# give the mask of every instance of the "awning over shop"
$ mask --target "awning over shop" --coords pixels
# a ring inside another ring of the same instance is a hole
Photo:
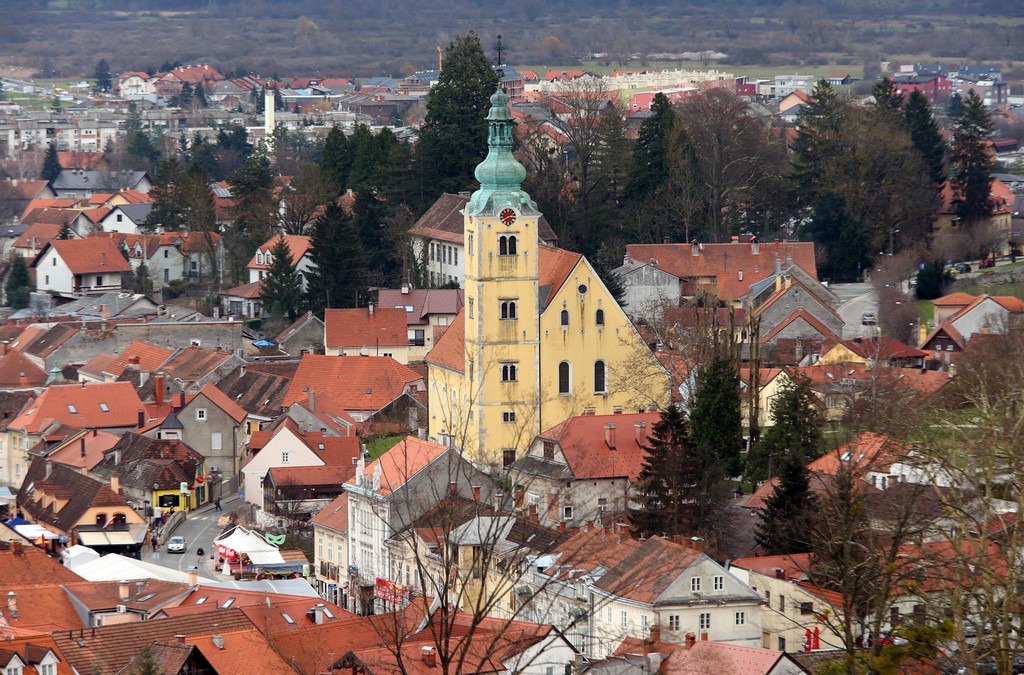
[[[126,531],[112,531],[103,530],[99,531],[79,531],[78,534],[79,541],[82,545],[90,547],[101,546],[130,546],[138,543],[130,532]]]
[[[59,539],[60,535],[53,533],[39,525],[30,523],[13,525],[16,532],[27,539],[34,541],[43,538],[46,540],[52,540]]]
[[[285,563],[277,547],[269,543],[256,532],[238,526],[229,533],[219,538],[214,540],[219,555],[229,560],[236,561],[243,553],[255,565],[271,565]]]

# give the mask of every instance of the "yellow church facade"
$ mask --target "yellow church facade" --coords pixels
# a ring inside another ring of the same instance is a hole
[[[669,378],[583,255],[539,244],[538,230],[539,210],[520,186],[526,171],[512,155],[512,126],[506,96],[499,91],[490,99],[488,157],[476,169],[480,186],[464,209],[465,273],[465,306],[427,357],[429,384],[429,432],[431,438],[460,448],[476,463],[498,467],[521,456],[537,433],[574,415],[631,412],[667,405]]]

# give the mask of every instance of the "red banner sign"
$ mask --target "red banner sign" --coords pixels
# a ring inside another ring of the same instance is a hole
[[[409,589],[385,579],[380,578],[376,578],[375,587],[375,597],[391,603],[398,604],[409,600]]]

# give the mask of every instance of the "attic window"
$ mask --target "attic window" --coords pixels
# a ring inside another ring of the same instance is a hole
[[[206,596],[202,596],[197,600],[195,604],[199,605],[204,603],[207,601],[208,597]]]
[[[67,408],[70,413],[73,414],[77,414],[78,412],[76,407],[72,404],[67,404]]]
[[[221,609],[225,609],[228,608],[234,604],[235,600],[235,598],[231,597],[226,600],[221,607]]]
[[[318,443],[318,450],[322,450],[321,451],[325,449],[325,445],[322,443]]]
[[[296,623],[293,618],[288,615],[287,613],[281,611],[281,615],[288,624],[293,625]]]
[[[100,402],[99,405],[101,411],[106,413],[110,411],[109,406],[105,403]]]
[[[324,615],[333,620],[335,617],[328,608],[324,607],[323,610]]]
[[[149,593],[136,599],[136,602],[144,602],[151,599],[156,596],[156,593]]]

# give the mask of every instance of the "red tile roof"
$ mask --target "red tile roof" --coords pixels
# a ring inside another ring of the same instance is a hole
[[[807,578],[810,567],[810,554],[804,553],[800,554],[740,558],[732,561],[731,565],[743,569],[763,575],[773,577],[777,577],[777,571],[781,569],[787,580],[799,580]]]
[[[659,537],[653,537],[645,542],[635,551],[605,573],[594,586],[599,589],[615,596],[651,605],[692,565],[700,559],[702,555],[693,549]]]
[[[125,382],[109,383],[91,383],[79,385],[51,385],[36,400],[10,424],[11,428],[24,430],[29,433],[36,433],[53,421],[81,428],[115,428],[136,426],[138,419],[138,411],[142,409],[142,403],[131,383]]]
[[[371,314],[369,309],[360,308],[350,309],[326,309],[324,318],[325,328],[325,347],[330,348],[373,346],[387,347],[408,346],[408,332],[407,313],[404,308],[386,308],[376,307]]]
[[[460,289],[409,289],[405,292],[397,289],[381,289],[378,293],[379,304],[380,308],[397,307],[412,307],[412,311],[406,311],[406,320],[409,325],[424,325],[429,323],[430,316],[436,314],[456,314],[464,304],[464,291]]]
[[[129,364],[137,363],[139,370],[143,372],[153,372],[168,360],[174,354],[172,350],[165,349],[140,341],[134,341],[122,351],[104,371],[116,378],[122,374]]]
[[[339,532],[347,532],[348,528],[348,494],[347,492],[340,495],[309,520],[314,526],[318,525]]]
[[[40,672],[38,664],[51,652],[57,657],[54,675],[77,675],[66,658],[60,651],[53,639],[48,636],[31,636],[33,637],[12,638],[0,642],[0,669],[4,672],[13,672],[6,669],[15,653],[30,668],[24,673],[33,673]]]
[[[245,410],[227,396],[212,383],[208,383],[199,390],[198,394],[204,396],[224,412],[236,422],[240,422],[246,418],[247,414]]]
[[[816,268],[813,242],[777,242],[756,244],[758,252],[753,253],[754,245],[746,241],[718,244],[701,244],[698,248],[698,255],[693,255],[693,246],[689,244],[639,244],[627,245],[626,250],[628,257],[639,263],[646,263],[653,260],[656,267],[682,279],[689,279],[695,282],[700,278],[715,277],[717,286],[717,293],[720,298],[728,300],[737,300],[748,291],[750,285],[775,275],[775,261],[780,260],[785,267],[788,257],[805,272],[816,279]],[[740,271],[744,275],[740,281]]]
[[[273,673],[283,673],[294,672],[290,665],[275,651],[264,634],[255,628],[236,631],[215,631],[219,638],[216,644],[213,639],[213,628],[208,635],[190,637],[189,642],[197,647],[206,658],[216,673],[247,673],[254,672],[254,665],[259,664],[260,672]]]
[[[539,286],[550,286],[550,290],[543,300],[543,304],[545,308],[582,258],[581,254],[550,246],[540,245],[538,252]]]
[[[372,481],[376,469],[380,466],[380,486],[378,494],[387,495],[400,487],[448,450],[447,446],[423,440],[411,436],[405,438],[376,460],[365,467],[365,476]],[[355,486],[357,477],[353,477],[345,483]]]
[[[599,567],[605,569],[615,567],[641,547],[642,542],[631,538],[627,532],[620,532],[610,528],[584,527],[550,553],[559,556],[558,561],[545,571],[546,574],[565,581],[573,581]]]
[[[419,218],[409,231],[410,236],[429,238],[456,244],[464,244],[464,218],[462,212],[469,200],[469,194],[459,194],[443,193],[424,215]],[[541,241],[553,243],[557,241],[557,236],[542,214],[538,223],[538,234]]]
[[[267,476],[273,475],[272,484],[278,488],[286,487],[339,485],[348,481],[356,472],[356,466],[350,460],[348,464],[338,464],[331,466],[285,467],[276,467],[269,469]],[[357,454],[353,456],[358,457],[358,439],[352,438],[356,443]]]
[[[100,238],[92,238],[84,240],[53,240],[49,244],[74,274],[101,273],[123,273],[132,271],[131,266],[111,240]]]
[[[41,549],[37,548],[26,541],[20,548],[6,543],[0,544],[0,588],[7,586],[2,590],[5,601],[9,590],[21,594],[24,587],[52,584],[80,582],[82,578],[49,556]],[[24,606],[19,602],[19,609],[27,609],[26,605],[31,604],[30,598],[23,598]],[[7,607],[5,603],[2,609],[6,612]],[[9,614],[5,614],[7,619],[11,619]]]
[[[947,307],[964,307],[972,303],[976,298],[976,296],[963,292],[958,291],[933,300],[933,305]]]
[[[455,317],[440,338],[436,338],[434,346],[426,357],[426,361],[461,373],[465,372],[465,312],[463,308]]]
[[[882,361],[892,359],[921,358],[927,357],[928,353],[906,345],[888,336],[883,335],[875,338],[858,338],[832,341],[825,349],[825,353],[836,345],[842,345],[858,356],[867,359]]]
[[[647,436],[652,433],[652,428],[660,419],[659,413],[641,413],[637,414],[588,415],[575,416],[541,433],[540,438],[556,441],[576,479],[594,479],[626,476],[631,481],[637,481],[648,452],[643,447],[647,442]],[[614,447],[608,445],[609,434]],[[615,425],[615,429],[607,429],[608,425]],[[636,424],[644,424],[642,431]]]
[[[41,250],[51,241],[55,240],[63,226],[63,223],[49,223],[37,222],[30,225],[26,231],[16,238],[12,244],[13,248]]]
[[[779,663],[788,659],[784,652],[756,647],[747,647],[725,643],[703,641],[698,641],[688,649],[679,649],[672,653],[663,663],[661,672],[667,675],[706,675],[710,673],[728,673],[732,675],[770,675]]]
[[[8,178],[0,181],[0,198],[11,200],[32,200],[45,190],[48,185],[48,181],[44,180],[20,180]]]
[[[258,248],[258,252],[263,255],[264,263],[258,263],[255,253],[247,265],[247,269],[268,269],[271,265],[265,261],[267,253],[271,253],[279,238],[283,238],[287,245],[291,255],[293,265],[297,265],[300,260],[312,247],[311,238],[303,235],[284,235],[273,237]]]
[[[90,470],[103,460],[103,453],[113,447],[121,439],[120,435],[94,429],[82,431],[69,437],[63,441],[46,456],[49,460],[70,466]]]
[[[14,350],[0,357],[0,389],[24,389],[41,386],[47,381],[49,375],[20,351]]]
[[[94,170],[99,163],[105,158],[105,152],[65,151],[58,151],[58,159],[61,167],[65,169],[73,169]]]
[[[313,391],[320,397],[328,397],[346,411],[376,411],[386,406],[410,389],[410,385],[423,383],[424,377],[390,357],[330,356],[306,354],[302,359],[282,404],[287,407],[294,402],[304,402],[308,400],[308,392]]]

